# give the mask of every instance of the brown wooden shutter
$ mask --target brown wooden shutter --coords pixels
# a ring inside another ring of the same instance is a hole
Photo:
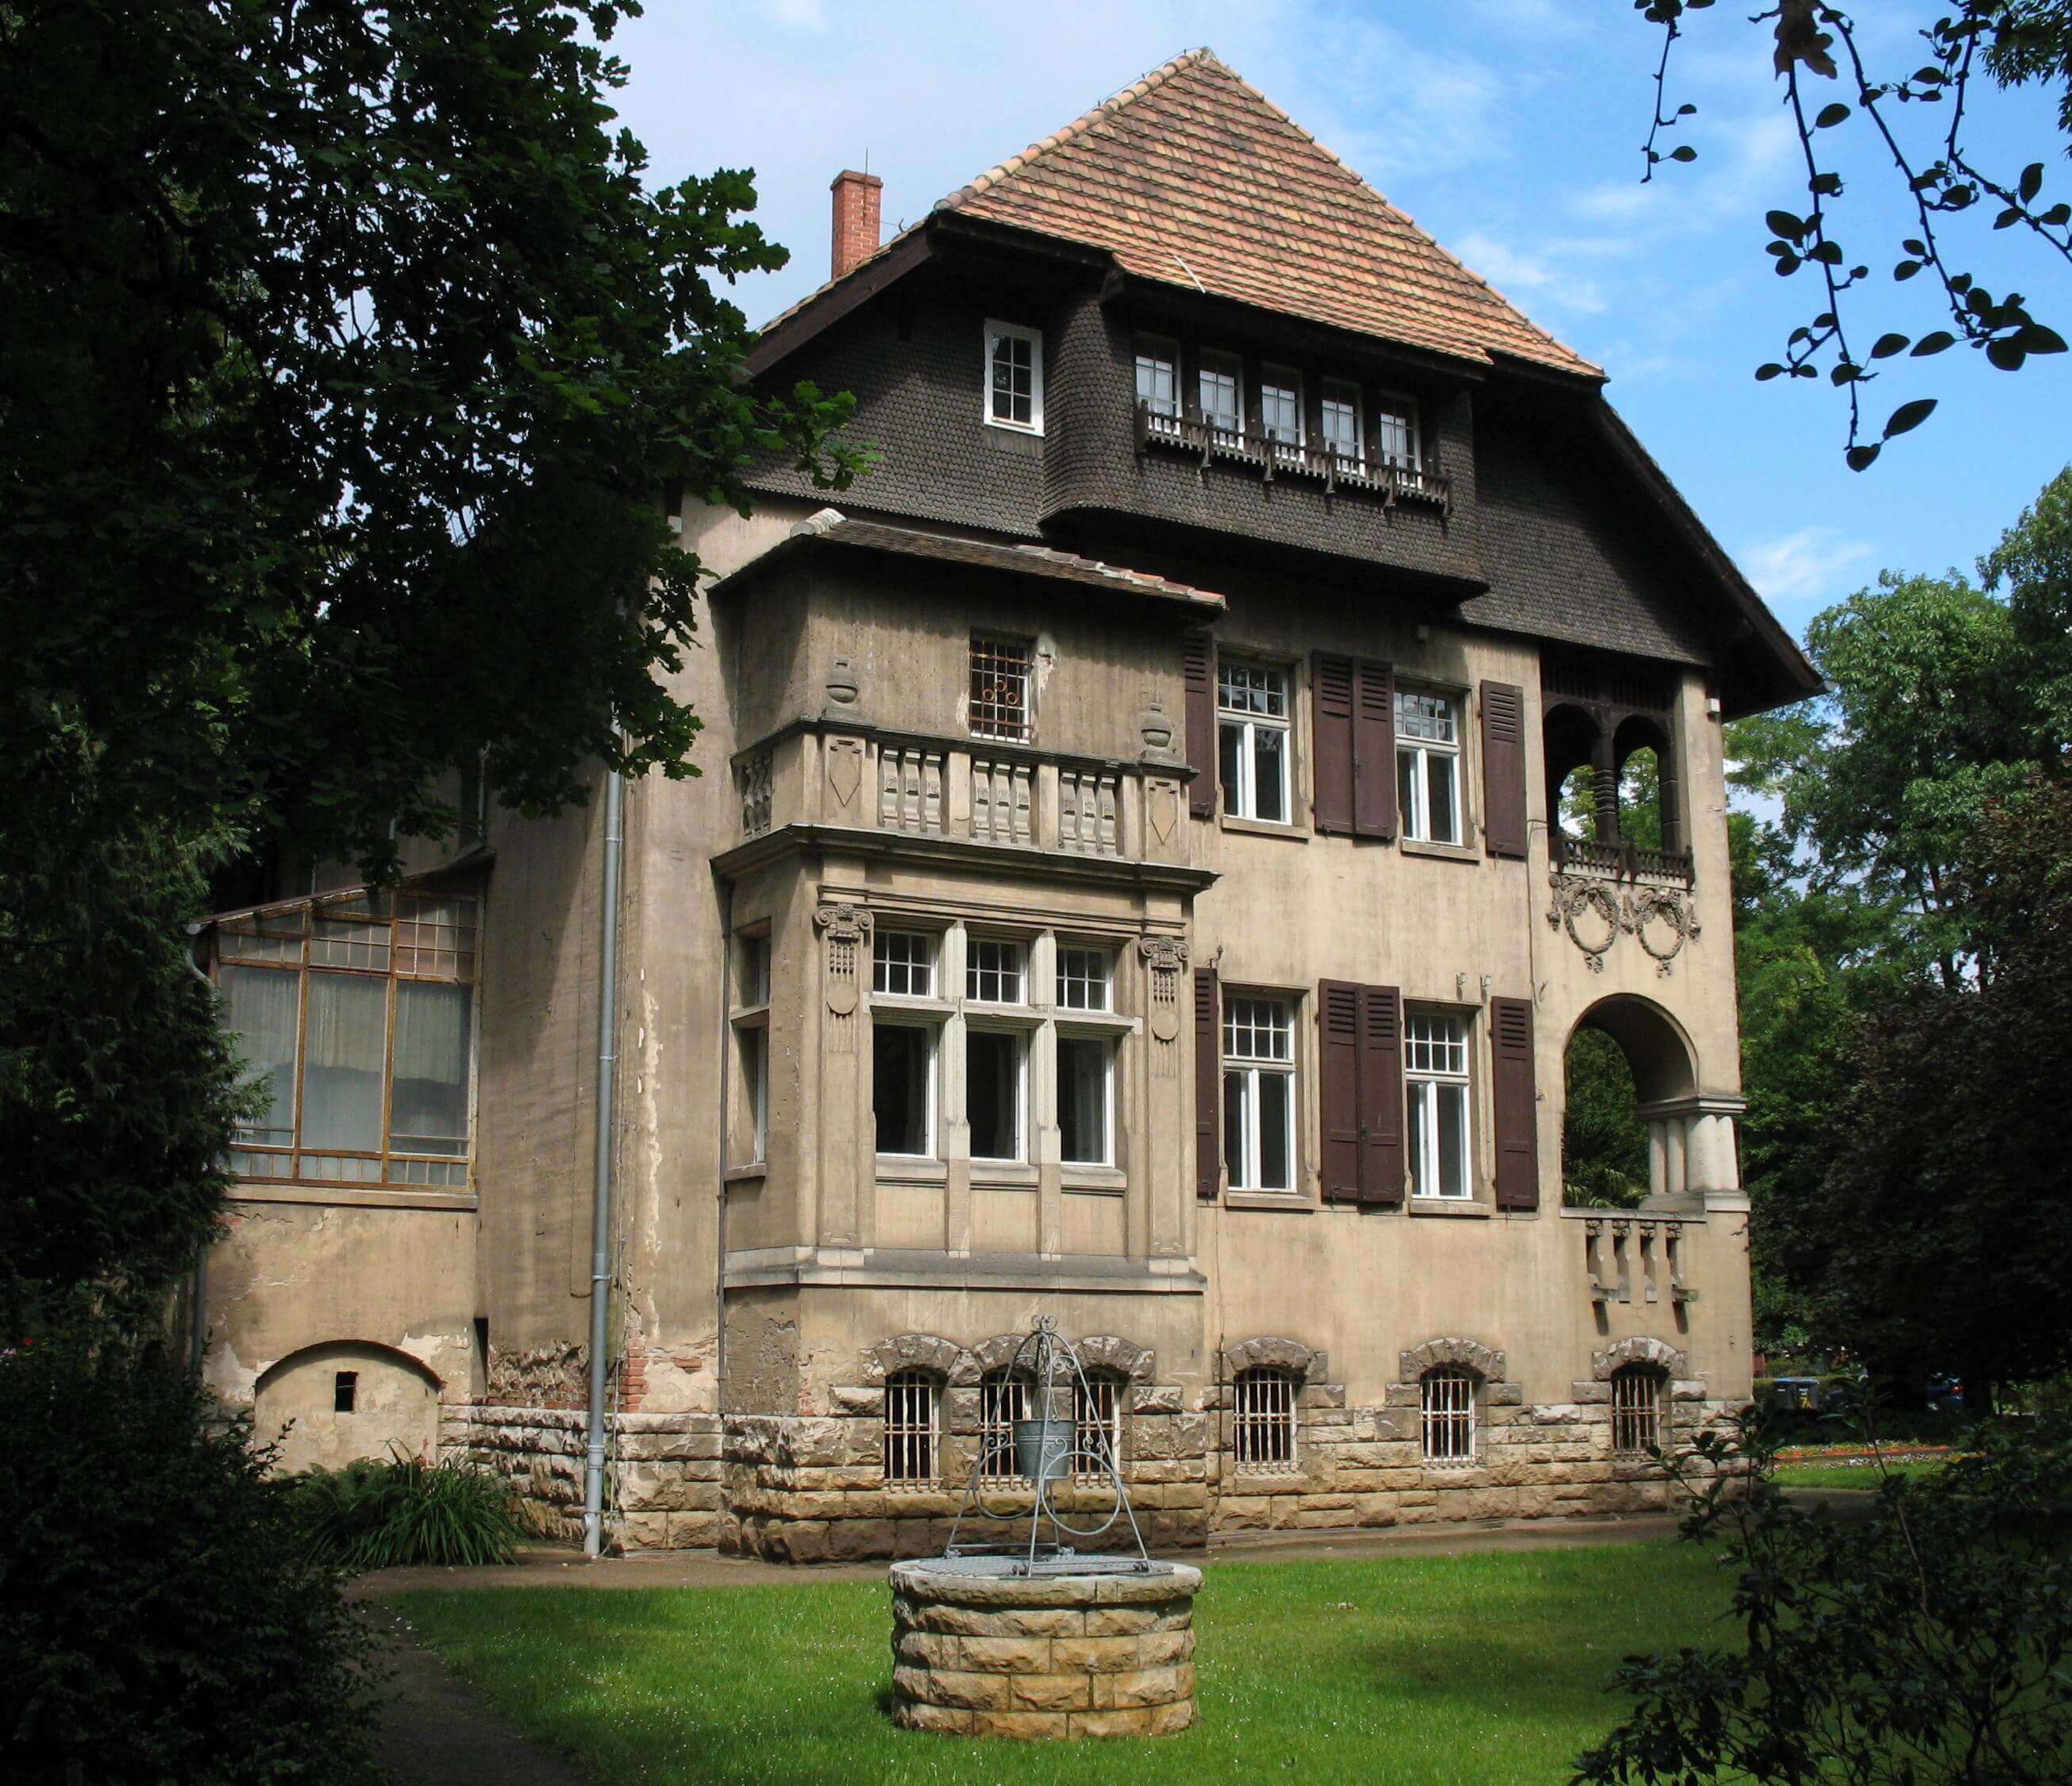
[[[1209,817],[1215,814],[1217,795],[1217,742],[1211,642],[1207,632],[1188,633],[1183,642],[1183,679],[1185,698],[1185,759],[1194,773],[1189,784],[1189,811],[1192,816]]]
[[[1404,1145],[1400,998],[1399,989],[1391,987],[1367,987],[1361,989],[1359,1056],[1360,1173],[1363,1202],[1393,1206],[1401,1204],[1404,1193],[1405,1159]]]
[[[1495,1144],[1495,1201],[1499,1209],[1531,1211],[1539,1208],[1536,1102],[1534,1065],[1534,1012],[1531,1000],[1493,996],[1490,1004],[1493,1058],[1492,1098]]]
[[[1362,660],[1355,670],[1355,830],[1361,836],[1393,839],[1398,823],[1393,673],[1389,664]]]
[[[1487,853],[1494,856],[1523,858],[1527,855],[1527,788],[1523,689],[1518,685],[1484,680],[1481,686],[1481,741],[1483,760],[1485,828]]]
[[[1355,667],[1352,659],[1318,653],[1314,659],[1314,821],[1318,831],[1350,834],[1354,831]]]
[[[1195,1134],[1198,1196],[1213,1200],[1219,1193],[1222,1148],[1220,1104],[1221,1073],[1219,979],[1214,968],[1196,968],[1194,975],[1195,1073]]]
[[[1359,1075],[1360,987],[1346,982],[1320,982],[1318,996],[1319,1050],[1320,1163],[1323,1195],[1327,1201],[1360,1201]]]

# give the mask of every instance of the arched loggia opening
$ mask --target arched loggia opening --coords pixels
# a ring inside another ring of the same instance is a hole
[[[1666,731],[1656,720],[1642,716],[1630,716],[1622,721],[1614,736],[1613,749],[1617,794],[1614,819],[1617,839],[1643,849],[1679,852],[1684,848],[1680,795],[1674,757]]]
[[[1680,1196],[1718,1172],[1715,1163],[1700,1160],[1695,1178],[1691,1160],[1693,1122],[1715,1119],[1700,1109],[1694,1052],[1683,1031],[1659,1006],[1637,996],[1614,995],[1591,1007],[1576,1024],[1565,1052],[1562,1173],[1564,1202],[1573,1207],[1636,1208],[1651,1197]],[[1707,1131],[1700,1139],[1708,1143],[1716,1139]]]
[[[1542,722],[1545,779],[1554,807],[1551,828],[1557,860],[1602,872],[1663,872],[1684,858],[1686,840],[1679,774],[1667,714],[1628,711],[1597,701],[1557,700],[1548,706]]]

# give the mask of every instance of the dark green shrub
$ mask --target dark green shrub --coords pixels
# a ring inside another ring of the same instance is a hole
[[[358,1460],[335,1472],[314,1471],[298,1480],[293,1491],[294,1508],[311,1553],[353,1570],[412,1564],[472,1566],[513,1562],[520,1532],[508,1486],[490,1472],[460,1463],[427,1464],[420,1459],[399,1455],[388,1461]]]
[[[69,1786],[242,1786],[248,1782],[337,1782],[369,1779],[366,1741],[372,1722],[368,1639],[343,1599],[335,1569],[309,1557],[283,1485],[267,1477],[267,1458],[249,1449],[242,1426],[211,1431],[200,1399],[183,1373],[154,1355],[59,1337],[0,1356],[0,1779]]]

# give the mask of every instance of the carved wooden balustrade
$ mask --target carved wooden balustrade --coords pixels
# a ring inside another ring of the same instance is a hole
[[[1328,493],[1346,488],[1371,492],[1389,504],[1400,501],[1420,502],[1451,510],[1451,480],[1435,468],[1345,455],[1330,447],[1288,442],[1254,425],[1233,430],[1194,415],[1171,416],[1155,413],[1141,399],[1134,410],[1136,450],[1140,455],[1154,446],[1197,456],[1204,469],[1219,461],[1254,468],[1268,483],[1281,476],[1294,475],[1320,482]]]
[[[1557,870],[1630,881],[1651,880],[1691,886],[1695,878],[1692,854],[1688,850],[1673,852],[1642,847],[1625,840],[1610,842],[1574,836],[1556,827],[1550,830],[1550,850],[1553,865]]]

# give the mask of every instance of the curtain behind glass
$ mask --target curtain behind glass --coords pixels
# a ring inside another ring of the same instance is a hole
[[[267,1082],[272,1096],[269,1108],[238,1127],[240,1139],[267,1146],[288,1147],[293,1143],[298,973],[226,965],[220,971],[220,983],[228,1004],[227,1017],[247,1062],[247,1079]]]
[[[397,983],[389,1139],[394,1151],[456,1156],[465,1156],[467,1146],[467,1086],[472,988],[454,984],[404,981]]]
[[[381,1150],[382,1082],[387,1015],[387,979],[314,972],[310,976],[305,1040],[302,1145],[306,1148],[375,1153]]]

